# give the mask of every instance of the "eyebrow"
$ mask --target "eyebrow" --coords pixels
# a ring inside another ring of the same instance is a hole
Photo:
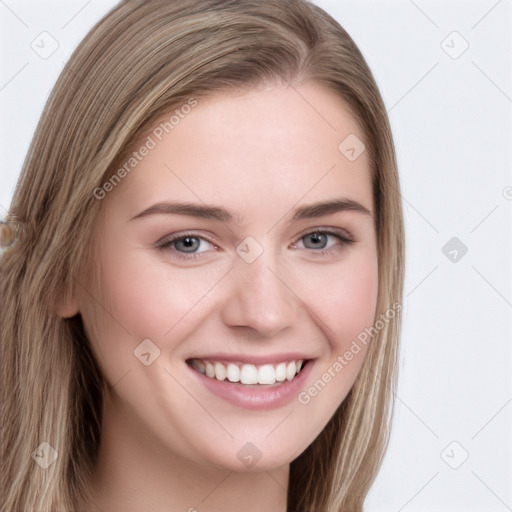
[[[226,209],[218,206],[195,203],[183,202],[160,202],[153,205],[131,218],[129,221],[157,214],[171,214],[184,215],[215,220],[228,223],[234,223],[235,215]],[[300,207],[294,210],[294,214],[290,222],[319,217],[344,211],[352,211],[367,215],[372,216],[372,212],[358,202],[348,199],[343,198],[320,202]],[[239,215],[235,216],[239,219]]]

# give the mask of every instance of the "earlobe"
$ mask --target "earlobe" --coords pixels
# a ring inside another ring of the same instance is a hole
[[[57,315],[63,318],[70,318],[74,316],[79,313],[79,309],[77,300],[73,297],[69,297],[59,301],[55,309]]]

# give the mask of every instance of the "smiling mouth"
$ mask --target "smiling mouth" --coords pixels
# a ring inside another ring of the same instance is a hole
[[[260,365],[236,363],[224,363],[217,361],[212,361],[201,359],[191,359],[186,361],[190,367],[209,378],[219,381],[228,381],[235,384],[248,385],[278,385],[284,382],[293,380],[302,371],[309,360],[298,360],[286,361],[275,364],[264,364]]]

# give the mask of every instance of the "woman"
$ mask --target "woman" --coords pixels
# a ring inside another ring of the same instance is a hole
[[[16,242],[2,256],[2,314],[3,511],[150,511],[179,510],[360,511],[386,449],[396,370],[404,264],[403,222],[394,149],[386,111],[371,72],[349,35],[321,9],[303,0],[213,0],[125,0],[96,25],[74,53],[53,90],[34,137],[9,211]]]

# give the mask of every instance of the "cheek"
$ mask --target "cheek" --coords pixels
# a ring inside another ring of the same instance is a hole
[[[321,276],[317,275],[316,284],[325,283],[325,288],[318,286],[310,288],[308,306],[322,322],[316,322],[321,326],[327,342],[324,351],[318,361],[317,369],[309,386],[302,390],[297,400],[310,415],[320,418],[330,418],[348,394],[361,370],[369,344],[361,342],[357,337],[374,323],[378,290],[378,269],[376,253],[369,250],[366,257],[359,254],[352,259],[334,267]]]
[[[362,331],[373,324],[375,316],[378,288],[378,272],[377,257],[372,250],[365,255],[356,254],[345,262],[323,269],[315,271],[315,279],[311,281],[315,284],[303,292],[308,299],[308,306],[322,322],[324,332],[331,344],[331,350],[341,354],[351,342]]]
[[[340,325],[346,334],[354,337],[367,327],[373,323],[375,315],[378,289],[378,272],[376,259],[370,257],[357,263],[342,279],[343,286],[340,286],[340,291],[338,297],[338,301],[333,301],[333,307],[337,309],[337,316],[339,317]],[[333,317],[336,313],[333,310]]]
[[[136,339],[153,338],[161,341],[169,331],[179,324],[188,323],[190,313],[201,310],[202,301],[215,286],[229,268],[225,265],[214,267],[212,265],[187,268],[179,268],[166,261],[165,253],[150,254],[147,250],[135,247],[126,247],[124,252],[107,246],[103,260],[103,278],[102,282],[104,303],[117,322]],[[119,254],[127,254],[126,258],[113,257]]]

